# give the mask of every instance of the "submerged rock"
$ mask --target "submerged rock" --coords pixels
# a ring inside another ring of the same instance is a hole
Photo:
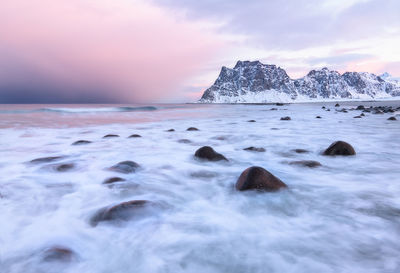
[[[250,151],[261,152],[265,152],[266,150],[264,148],[260,147],[255,147],[251,146],[251,147],[244,148],[243,150]]]
[[[249,120],[246,122],[257,122],[254,120]]]
[[[236,183],[236,189],[240,191],[251,190],[268,191],[266,192],[276,191],[282,188],[286,188],[287,185],[268,171],[261,167],[254,166],[248,168],[242,172]]]
[[[293,149],[295,150],[291,150],[297,153],[309,153],[309,151],[305,149]]]
[[[54,169],[59,172],[64,172],[72,170],[74,167],[75,169],[75,164],[71,163],[66,163],[64,164],[55,165],[54,168]]]
[[[107,179],[102,183],[105,184],[113,184],[111,183],[126,181],[125,179],[118,177],[111,177]]]
[[[187,144],[192,142],[188,139],[180,139],[176,142],[180,143],[184,143]]]
[[[55,246],[45,250],[43,254],[43,260],[47,262],[53,261],[66,262],[71,262],[76,256],[76,255],[71,249],[61,246]]]
[[[321,116],[316,116],[317,119],[321,119]]]
[[[154,206],[154,203],[146,200],[133,200],[125,202],[112,206],[105,207],[97,211],[90,220],[90,224],[93,226],[97,226],[99,222],[106,221],[124,220],[126,221],[131,219],[135,217],[146,216],[146,209]]]
[[[30,163],[37,164],[43,163],[47,163],[57,161],[65,158],[65,156],[54,156],[52,157],[46,157],[34,159],[30,161]]]
[[[288,164],[292,165],[296,165],[306,167],[313,168],[317,167],[322,166],[320,162],[311,160],[301,160],[299,161],[293,161]]]
[[[119,135],[113,134],[108,134],[102,137],[105,138],[112,138],[119,137]]]
[[[223,155],[216,152],[212,147],[208,146],[204,146],[200,148],[195,152],[195,157],[199,158],[200,159],[211,161],[218,161],[222,160],[229,161]]]
[[[360,115],[359,116],[355,116],[352,118],[362,118],[362,116]]]
[[[288,116],[284,117],[281,117],[280,120],[290,120],[292,119]]]
[[[188,127],[186,131],[198,131],[200,130],[194,127],[189,127],[189,129]]]
[[[74,145],[83,145],[93,143],[91,141],[85,140],[77,140],[79,141],[75,141],[75,142],[71,144]]]
[[[132,173],[136,171],[136,170],[141,166],[135,162],[131,161],[123,161],[109,168],[109,170],[124,173]]]
[[[323,152],[323,155],[330,155],[328,156],[341,155],[346,156],[351,155],[355,155],[355,151],[353,147],[348,143],[343,141],[337,141],[333,143]]]
[[[139,138],[142,136],[138,134],[133,134],[128,137],[130,138]]]
[[[174,129],[168,129],[170,130],[166,130],[166,132],[174,132],[176,130]]]

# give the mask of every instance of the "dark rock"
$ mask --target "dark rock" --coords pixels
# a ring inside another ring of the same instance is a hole
[[[301,160],[299,161],[293,161],[288,164],[292,165],[296,165],[306,167],[313,168],[321,166],[321,163],[317,161],[309,160]]]
[[[187,144],[192,142],[188,139],[179,139],[178,142],[180,143],[184,143]]]
[[[382,111],[378,109],[379,110],[376,110],[372,113],[375,114],[384,114],[383,111]]]
[[[207,179],[212,178],[218,176],[218,174],[214,172],[206,171],[197,171],[199,172],[194,172],[190,174],[191,177],[196,178],[200,178],[204,179],[209,178]]]
[[[139,138],[142,136],[138,134],[133,134],[128,137],[130,138]]]
[[[171,129],[167,130],[167,132],[174,132],[176,130],[174,129]]]
[[[351,155],[355,155],[355,151],[353,147],[349,144],[343,141],[337,141],[333,143],[324,151],[323,155],[327,155],[331,156],[338,155],[348,156]]]
[[[75,164],[71,163],[66,163],[64,164],[56,165],[55,168],[58,172],[64,172],[72,170],[75,166]]]
[[[47,262],[57,261],[60,262],[71,262],[76,256],[76,254],[70,249],[65,247],[59,246],[55,246],[45,250],[43,254],[43,260]]]
[[[356,109],[357,110],[365,110],[365,107],[363,105],[359,105]]]
[[[325,110],[327,111],[332,111],[329,109],[329,108]]]
[[[340,107],[340,104],[337,103],[336,102],[335,107]]]
[[[294,149],[293,151],[297,153],[309,153],[309,151],[304,149]]]
[[[31,163],[38,164],[43,163],[47,163],[57,161],[62,159],[66,157],[64,156],[55,156],[51,157],[46,157],[34,159],[29,162]]]
[[[119,135],[113,134],[108,134],[102,137],[105,138],[110,138],[119,137]]]
[[[272,111],[279,110],[277,108],[273,108],[269,109]]]
[[[360,116],[362,116],[362,117],[366,115],[363,113],[361,113]]]
[[[83,145],[93,143],[91,141],[85,140],[77,140],[79,141],[75,141],[75,142],[71,144],[74,145]]]
[[[290,120],[292,119],[288,116],[284,117],[281,117],[280,120]]]
[[[321,119],[321,116],[316,116],[316,118]]]
[[[113,206],[109,206],[98,210],[90,220],[90,224],[93,226],[97,226],[98,223],[104,221],[110,221],[121,220],[126,221],[131,219],[135,217],[148,216],[149,213],[148,208],[154,207],[155,204],[149,201],[143,200],[134,200],[132,201],[124,202]]]
[[[260,147],[256,147],[250,146],[252,147],[245,148],[242,150],[250,151],[261,152],[265,152],[266,150],[264,148]]]
[[[257,122],[254,120],[249,120],[246,122]]]
[[[112,177],[107,179],[102,183],[105,184],[113,184],[111,183],[126,181],[125,179],[118,177]]]
[[[369,109],[365,109],[361,112],[363,112],[366,113],[364,112],[370,113],[372,111]]]
[[[216,152],[212,147],[208,146],[204,146],[200,148],[195,152],[195,157],[205,160],[212,161],[218,161],[223,160],[228,161],[223,155]]]
[[[200,130],[194,127],[189,127],[189,129],[188,127],[186,131],[198,131]]]
[[[320,108],[324,109],[327,107],[323,106]]]
[[[396,117],[392,116],[393,117],[390,117],[386,120],[396,121],[397,120]]]
[[[282,188],[286,188],[287,185],[268,171],[261,167],[254,166],[248,168],[242,172],[236,183],[236,189],[240,191],[251,190],[267,191],[269,192],[278,190]]]
[[[279,106],[284,106],[284,104],[282,103],[277,103],[274,105]]]
[[[122,173],[132,173],[136,171],[140,166],[140,165],[135,162],[131,161],[123,161],[109,168],[109,170]]]
[[[354,118],[361,118],[361,115],[357,116],[352,117]]]

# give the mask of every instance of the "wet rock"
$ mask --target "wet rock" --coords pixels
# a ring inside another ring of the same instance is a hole
[[[176,130],[174,129],[170,129],[165,132],[174,132]]]
[[[112,138],[119,137],[119,135],[113,134],[108,134],[102,137],[105,138]]]
[[[136,171],[140,166],[140,165],[135,162],[131,161],[123,161],[109,168],[109,170],[122,173],[132,173]]]
[[[374,111],[373,114],[384,114],[383,111],[382,111],[378,109]]]
[[[370,109],[365,109],[361,112],[368,113],[372,112],[371,111]]]
[[[366,108],[362,105],[360,105],[355,109],[358,110],[363,110]]]
[[[282,188],[286,188],[287,185],[268,171],[261,167],[254,166],[248,168],[242,172],[236,183],[236,189],[240,191],[251,190],[268,191],[266,192],[276,191]]]
[[[321,119],[321,116],[316,116],[317,119]]]
[[[279,110],[276,108],[272,108],[269,110],[274,111]]]
[[[186,131],[198,131],[200,130],[194,127],[189,127],[189,129],[188,127]]]
[[[71,249],[61,246],[55,246],[45,250],[43,254],[43,260],[47,262],[57,261],[60,262],[71,262],[75,257],[76,259],[76,255]]]
[[[246,122],[257,122],[254,120],[249,120]]]
[[[75,164],[71,163],[64,163],[66,164],[55,165],[54,168],[56,171],[61,172],[66,172],[72,170],[74,167],[75,169]]]
[[[360,115],[359,116],[355,116],[352,118],[362,118],[362,116]]]
[[[142,136],[138,134],[133,134],[128,137],[130,138],[139,138]]]
[[[325,110],[327,111],[332,111],[329,109],[329,108]]]
[[[118,182],[126,181],[125,179],[118,177],[111,177],[107,179],[102,183],[105,184],[110,184]]]
[[[293,151],[297,153],[301,153],[299,154],[305,153],[309,153],[309,151],[304,149],[294,149]]]
[[[288,164],[292,165],[296,165],[306,167],[313,168],[321,166],[321,163],[317,161],[309,160],[301,160],[299,161],[293,161]]]
[[[180,139],[176,142],[180,143],[184,143],[187,144],[192,142],[188,139]]]
[[[284,103],[277,103],[274,105],[279,106],[284,106]]]
[[[249,151],[260,152],[265,152],[266,150],[264,148],[260,147],[255,147],[251,146],[251,147],[244,148],[243,150]]]
[[[85,140],[77,140],[79,141],[75,141],[75,142],[71,144],[74,145],[84,145],[92,143],[91,141]]]
[[[362,117],[366,115],[363,113],[360,114],[361,118]]]
[[[292,119],[288,116],[284,117],[281,117],[280,120],[290,120]]]
[[[228,161],[223,155],[216,152],[212,147],[208,146],[204,146],[200,148],[195,152],[195,157],[199,158],[200,159],[211,161],[218,161],[223,160]]]
[[[103,208],[97,211],[90,220],[90,224],[93,226],[97,226],[99,222],[121,220],[125,221],[130,220],[135,217],[147,216],[151,213],[146,209],[152,207],[156,204],[146,200],[131,200],[133,201],[124,202],[116,205]]]
[[[30,161],[30,163],[37,164],[43,163],[47,163],[57,161],[62,159],[66,157],[64,156],[55,156],[51,157],[46,157],[34,159]]]
[[[324,106],[320,107],[323,109],[326,109],[326,107]]]
[[[397,117],[391,116],[393,117],[390,117],[386,120],[394,121],[398,120],[395,118]]]
[[[340,107],[340,104],[337,103],[336,102],[335,107]]]
[[[344,156],[355,155],[355,151],[353,147],[348,143],[343,141],[337,141],[333,143],[323,152],[323,155],[333,156],[336,155],[342,155]]]

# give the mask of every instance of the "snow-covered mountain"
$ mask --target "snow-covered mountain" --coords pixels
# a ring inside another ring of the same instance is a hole
[[[400,96],[400,81],[398,81],[386,73],[381,76],[377,76],[371,73],[363,72],[347,72],[341,75],[339,72],[323,68],[319,70],[312,70],[305,77],[298,79],[291,79],[283,69],[274,65],[263,64],[258,61],[238,61],[233,69],[223,66],[219,76],[213,85],[205,91],[200,101],[206,103],[253,103],[276,102],[286,102],[335,99],[376,99]]]

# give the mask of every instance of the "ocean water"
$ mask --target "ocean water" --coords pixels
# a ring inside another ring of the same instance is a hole
[[[1,273],[82,272],[169,272],[228,272],[232,273],[255,272],[400,272],[400,112],[376,115],[367,113],[361,120],[353,118],[361,111],[335,112],[334,103],[310,103],[279,106],[271,105],[138,105],[16,105],[0,106],[0,269]],[[251,166],[262,166],[287,184],[289,188],[275,193],[237,192],[234,188],[235,182],[243,170]],[[161,206],[131,221],[100,222],[95,228],[90,223],[91,218],[100,208],[131,200],[149,200]],[[336,140],[343,140],[353,145],[358,154],[348,157],[325,157],[320,153]],[[228,158],[230,162],[202,162],[193,157],[196,149],[207,144]],[[125,174],[112,172],[108,168],[125,159],[134,161],[142,166],[135,173]],[[71,259],[45,259],[46,251],[54,246],[70,249],[74,253]],[[288,164],[297,160],[317,160],[323,165],[317,168],[307,168]],[[399,101],[377,103],[367,102],[341,103],[342,107],[351,108],[360,104],[400,106]],[[104,179],[117,176],[127,180],[108,186],[103,184]],[[34,158],[61,156],[57,161],[30,163]],[[263,147],[267,152],[250,152],[242,149],[250,146]],[[75,164],[72,169],[61,172],[55,168],[61,164]],[[86,145],[70,145],[77,140],[93,141]],[[291,150],[299,148],[310,152],[299,155]],[[399,121],[388,121],[388,117],[397,115]],[[291,121],[280,121],[282,116],[291,116]],[[101,138],[108,134],[118,134],[116,138]],[[189,127],[197,127],[200,131],[185,131]],[[133,134],[141,134],[141,138],[127,138]],[[321,108],[322,104],[330,108],[329,112]],[[166,132],[173,127],[175,132]]]

